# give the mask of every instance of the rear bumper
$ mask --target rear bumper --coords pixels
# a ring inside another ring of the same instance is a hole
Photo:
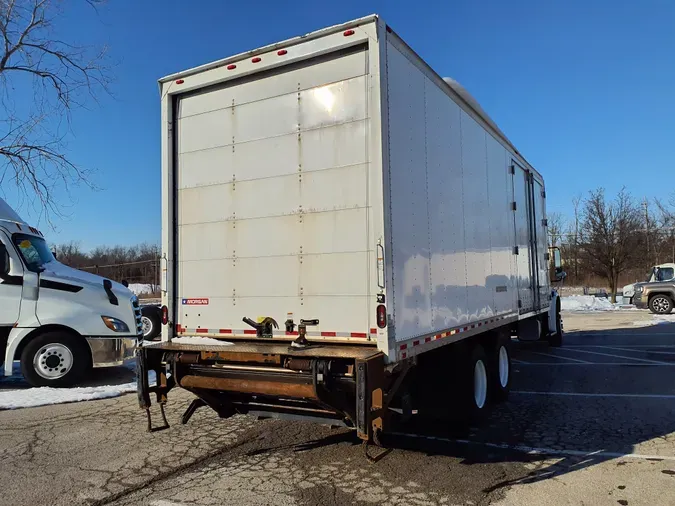
[[[125,360],[132,358],[134,355],[136,344],[136,340],[132,338],[87,338],[92,354],[92,360],[94,368],[118,366],[123,364]]]

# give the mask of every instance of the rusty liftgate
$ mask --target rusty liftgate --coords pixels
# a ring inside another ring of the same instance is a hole
[[[281,418],[310,420],[356,428],[359,438],[376,441],[386,422],[389,405],[407,370],[407,364],[385,367],[383,354],[374,348],[351,346],[313,346],[303,349],[294,349],[285,344],[245,342],[234,343],[230,346],[179,344],[165,342],[141,347],[137,352],[138,395],[140,405],[148,414],[148,428],[152,431],[169,427],[163,414],[168,392],[177,384],[198,396],[183,415],[182,423],[187,423],[195,410],[202,406],[210,406],[222,419],[237,414],[249,414],[265,418]],[[150,417],[151,393],[156,394],[164,422],[163,426],[153,428]],[[149,370],[156,371],[157,383],[151,387],[148,382]]]

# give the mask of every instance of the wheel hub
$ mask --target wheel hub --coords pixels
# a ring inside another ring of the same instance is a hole
[[[148,317],[144,316],[143,315],[141,319],[142,325],[142,331],[144,336],[148,335],[152,329],[152,323]]]
[[[662,313],[667,311],[669,307],[668,301],[664,298],[662,297],[658,297],[653,300],[653,306],[656,311]]]
[[[69,348],[62,344],[58,343],[51,343],[40,348],[34,357],[33,364],[35,372],[43,378],[50,380],[55,380],[64,377],[72,369],[73,361],[73,355]]]
[[[500,386],[505,389],[508,385],[509,377],[509,365],[508,352],[505,347],[506,346],[501,346],[499,350],[498,361],[499,375]]]
[[[474,399],[476,407],[482,409],[485,405],[487,397],[487,374],[485,365],[482,360],[478,360],[475,364],[474,369]]]

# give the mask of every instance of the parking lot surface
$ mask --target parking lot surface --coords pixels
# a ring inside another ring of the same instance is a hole
[[[404,432],[388,438],[393,450],[373,465],[365,457],[363,447],[351,432],[304,423],[283,421],[257,421],[244,416],[221,421],[212,413],[201,409],[185,427],[178,422],[191,397],[175,389],[170,396],[167,411],[172,428],[164,432],[145,433],[145,418],[132,394],[105,400],[0,412],[0,504],[44,505],[98,504],[167,506],[225,504],[252,505],[449,504],[675,504],[675,324],[647,325],[651,317],[644,312],[617,312],[565,315],[566,340],[563,348],[550,348],[541,343],[513,343],[513,389],[509,402],[497,408],[485,426],[461,433],[439,427],[421,434]]]

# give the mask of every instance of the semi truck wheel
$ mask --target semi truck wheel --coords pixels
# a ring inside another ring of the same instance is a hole
[[[161,308],[154,306],[142,306],[141,311],[142,315],[141,319],[142,323],[143,337],[144,340],[155,340],[161,333]]]
[[[65,332],[54,331],[42,334],[31,339],[22,352],[20,362],[22,374],[28,383],[36,387],[46,386],[57,387],[67,387],[72,386],[81,380],[91,365],[91,355],[84,342],[72,335]]]
[[[470,358],[464,371],[463,383],[461,386],[463,397],[462,407],[469,422],[475,423],[479,423],[487,417],[489,410],[489,404],[493,382],[491,379],[491,370],[489,362],[483,346],[476,344],[470,352],[469,356]]]
[[[555,347],[562,347],[563,334],[562,323],[560,298],[558,297],[556,300],[556,308],[555,329],[550,329],[551,331],[548,336],[548,342],[550,346]]]
[[[670,314],[673,309],[673,301],[669,296],[665,295],[658,294],[650,298],[648,305],[651,312],[655,314]]]
[[[507,399],[510,391],[511,368],[510,339],[508,335],[502,334],[498,336],[496,344],[492,354],[491,361],[492,372],[491,376],[492,384],[492,393],[495,401],[503,401]]]

